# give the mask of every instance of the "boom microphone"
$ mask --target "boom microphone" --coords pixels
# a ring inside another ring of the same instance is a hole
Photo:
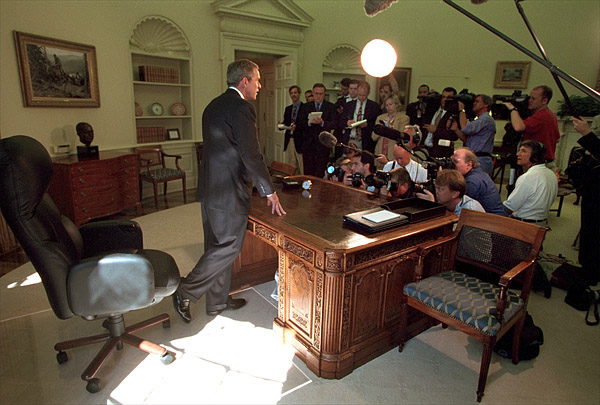
[[[364,7],[365,12],[368,16],[372,17],[381,12],[386,10],[394,3],[399,0],[365,0]],[[486,2],[488,0],[471,0],[471,3],[476,4],[481,4]]]
[[[342,143],[339,143],[336,137],[332,134],[326,131],[322,131],[318,137],[319,142],[328,148],[332,148],[338,146],[350,149],[355,151],[362,154],[362,150]]]
[[[412,149],[405,145],[404,141],[409,142],[410,140],[410,135],[392,128],[390,128],[380,124],[378,124],[373,127],[373,132],[378,135],[391,139],[397,142],[398,145],[413,155]]]

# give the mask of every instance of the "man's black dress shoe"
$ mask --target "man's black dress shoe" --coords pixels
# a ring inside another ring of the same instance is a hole
[[[177,291],[172,295],[173,303],[176,312],[182,320],[186,323],[190,323],[192,319],[190,309],[190,300],[181,297]]]
[[[246,300],[244,299],[235,299],[230,296],[229,295],[226,308],[219,310],[209,311],[208,309],[206,312],[208,316],[214,316],[218,315],[226,309],[235,310],[241,308],[246,305]]]

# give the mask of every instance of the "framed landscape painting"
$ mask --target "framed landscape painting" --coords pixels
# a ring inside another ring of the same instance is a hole
[[[24,106],[29,107],[100,107],[100,102],[95,47],[78,43],[60,40],[26,33],[14,31],[14,35]]]
[[[497,62],[497,65],[494,83],[494,88],[526,88],[527,86],[531,62]]]

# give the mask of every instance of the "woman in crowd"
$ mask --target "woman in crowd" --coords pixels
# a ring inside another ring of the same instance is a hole
[[[405,113],[400,111],[401,105],[399,99],[396,95],[392,95],[386,98],[385,103],[386,113],[382,114],[377,117],[376,124],[381,124],[399,131],[402,132],[405,126],[409,124],[410,119]],[[391,160],[394,160],[393,152],[394,140],[380,136],[373,131],[372,135],[372,139],[376,144],[375,148],[376,162],[377,169],[381,169],[385,163]]]

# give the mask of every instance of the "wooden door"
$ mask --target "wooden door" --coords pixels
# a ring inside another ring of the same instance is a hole
[[[275,75],[274,86],[275,98],[274,113],[276,122],[283,122],[283,116],[285,107],[291,103],[289,96],[289,88],[296,83],[297,78],[297,74],[294,61],[291,56],[286,56],[275,60]],[[283,152],[284,138],[284,131],[280,131],[275,128],[273,147],[274,151],[274,160],[290,163]]]

